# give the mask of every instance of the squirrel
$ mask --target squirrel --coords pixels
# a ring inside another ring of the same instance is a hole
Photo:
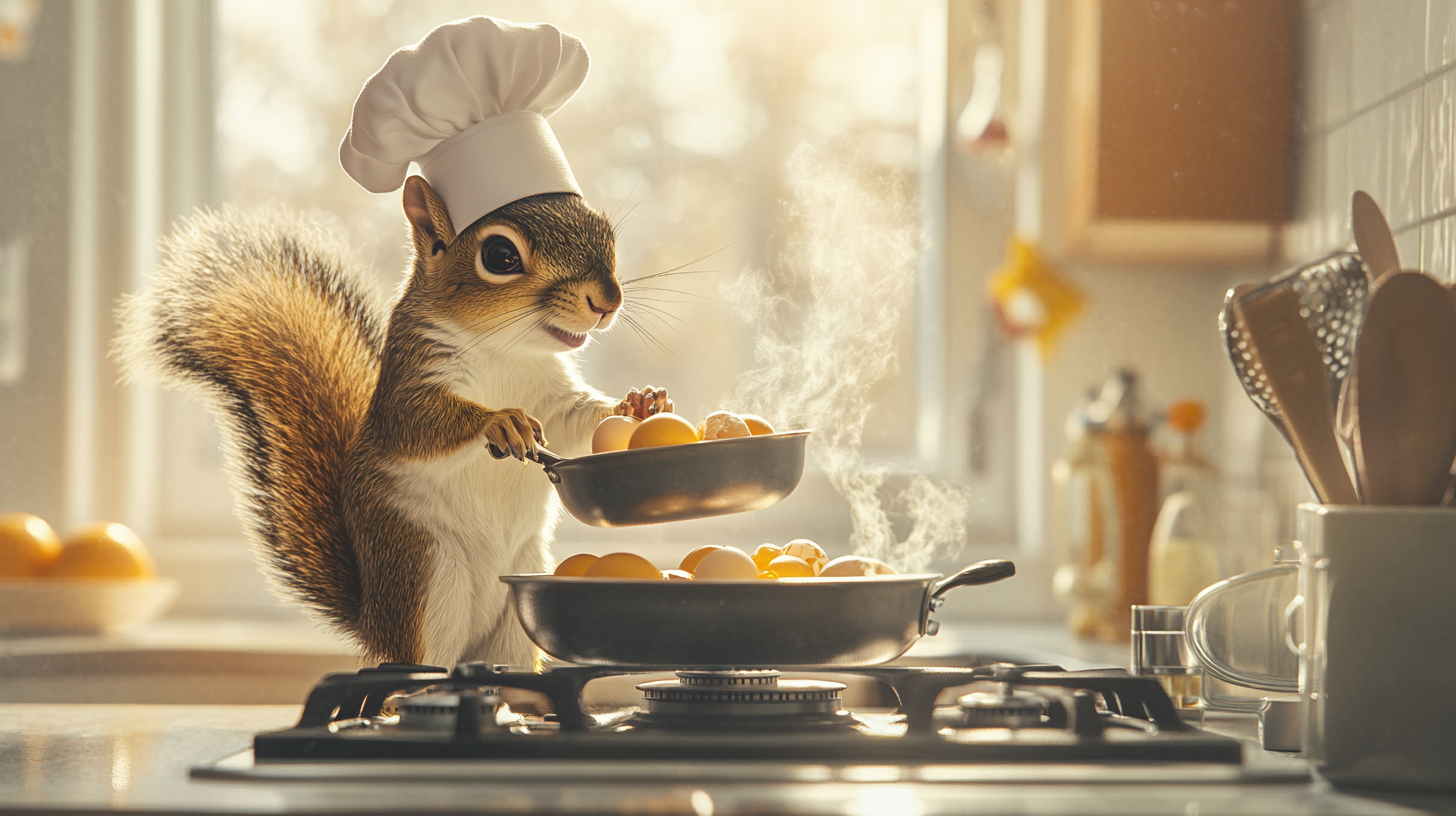
[[[403,207],[413,241],[410,268],[388,312],[345,245],[302,217],[277,209],[249,214],[233,208],[199,211],[163,242],[163,259],[148,286],[122,301],[114,350],[128,380],[149,377],[200,394],[218,414],[236,505],[256,554],[275,589],[310,609],[376,661],[447,666],[471,659],[529,667],[538,656],[515,617],[499,574],[551,571],[550,545],[561,505],[543,474],[491,456],[489,445],[522,461],[550,436],[556,453],[571,456],[587,453],[595,425],[612,413],[642,417],[673,408],[665,389],[646,387],[615,402],[583,383],[572,352],[612,324],[623,303],[612,223],[575,193],[539,193],[499,207],[456,233],[444,204],[423,177],[411,176],[403,187]]]

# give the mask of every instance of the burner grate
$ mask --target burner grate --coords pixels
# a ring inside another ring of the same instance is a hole
[[[672,671],[658,666],[605,667],[567,666],[536,674],[485,664],[461,664],[451,673],[429,667],[387,667],[327,677],[311,692],[297,727],[256,736],[253,747],[259,761],[347,758],[755,759],[900,762],[1163,761],[1239,763],[1243,752],[1237,741],[1188,728],[1157,681],[1114,669],[1070,673],[1056,666],[995,664],[970,668],[887,666],[841,668],[811,667],[721,672],[678,672],[676,680],[642,683],[646,710],[594,715],[582,710],[582,689],[596,678]],[[400,729],[378,717],[388,698],[429,690],[474,701],[501,688],[544,693],[555,712],[544,724],[513,728],[492,728],[488,705],[456,705],[454,728]],[[936,706],[936,700],[946,689],[987,683],[1018,704],[1033,695],[1046,702],[1037,722],[1006,722],[1005,728],[970,728],[964,706]],[[780,672],[801,671],[822,675],[862,676],[880,681],[894,692],[899,704],[896,714],[865,713],[858,717],[840,707],[842,684],[823,680],[781,679]]]

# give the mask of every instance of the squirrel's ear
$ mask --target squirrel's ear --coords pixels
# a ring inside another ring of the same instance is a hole
[[[445,205],[422,176],[415,175],[408,178],[404,184],[403,201],[404,212],[412,226],[413,240],[417,254],[423,258],[432,256],[444,251],[456,236]]]

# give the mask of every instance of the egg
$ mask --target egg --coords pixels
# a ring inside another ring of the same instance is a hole
[[[600,558],[593,554],[584,553],[571,556],[561,562],[556,568],[553,574],[560,577],[580,577]]]
[[[651,562],[639,555],[632,553],[620,552],[605,555],[598,559],[585,570],[584,577],[649,579],[663,580],[663,574]]]
[[[757,577],[761,580],[776,580],[779,578],[778,574],[770,570],[760,571]]]
[[[769,562],[767,569],[775,574],[780,578],[811,578],[815,576],[815,571],[808,563],[801,559],[790,555],[781,555]]]
[[[628,448],[633,449],[684,444],[698,441],[697,433],[691,423],[674,413],[661,413],[648,418],[640,423],[631,435]]]
[[[693,572],[695,580],[719,580],[756,579],[760,571],[748,554],[734,547],[721,547],[704,556]]]
[[[720,439],[737,438],[750,436],[751,432],[746,423],[738,415],[725,411],[719,411],[711,414],[701,423],[699,436],[705,441]]]
[[[749,431],[753,435],[764,435],[776,433],[774,429],[766,420],[759,416],[751,414],[740,414],[739,417],[745,424]]]
[[[763,570],[768,569],[768,564],[774,559],[784,554],[783,549],[775,545],[765,543],[756,548],[751,557],[759,570]]]
[[[883,575],[894,575],[898,572],[884,562],[871,558],[853,555],[839,557],[825,565],[818,573],[818,577],[859,577]]]
[[[705,545],[694,550],[684,557],[677,568],[692,575],[701,560],[708,554],[713,551],[721,548],[721,545]]]
[[[670,581],[677,580],[693,580],[692,573],[679,569],[671,569],[662,571],[663,578]]]
[[[795,539],[783,547],[783,554],[795,557],[807,562],[817,575],[829,560],[825,551],[814,542],[806,539]]]
[[[601,453],[615,451],[626,450],[633,433],[642,421],[633,417],[623,416],[609,416],[600,422],[594,432],[591,445],[592,453]]]

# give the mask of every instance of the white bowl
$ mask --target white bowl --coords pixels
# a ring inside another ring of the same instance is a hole
[[[117,631],[152,619],[161,614],[176,597],[179,588],[176,580],[169,578],[137,579],[80,579],[39,578],[35,579],[0,579],[0,633],[49,633],[88,634]]]

